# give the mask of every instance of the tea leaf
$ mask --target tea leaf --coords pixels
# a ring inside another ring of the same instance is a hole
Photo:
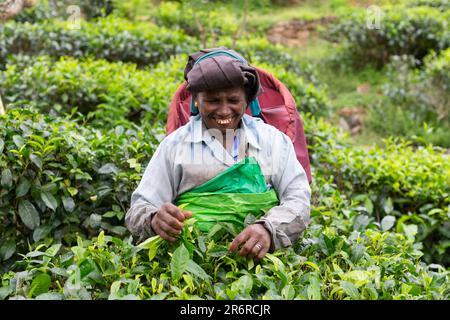
[[[6,299],[9,295],[13,293],[13,290],[9,287],[0,287],[0,300],[2,300]]]
[[[44,293],[47,293],[50,287],[51,283],[51,277],[47,274],[43,273],[41,274],[40,274],[34,278],[31,284],[29,293],[29,297],[35,297]]]
[[[11,171],[9,169],[5,169],[4,171],[3,169],[1,176],[0,185],[8,189],[12,187],[12,183],[13,179]]]
[[[4,261],[8,260],[15,252],[16,250],[16,242],[12,240],[7,240],[0,248],[0,259]]]
[[[21,177],[21,181],[19,185],[16,190],[16,197],[21,197],[27,194],[30,188],[31,184],[31,182],[27,179],[23,177],[22,179]]]
[[[210,277],[204,270],[203,268],[202,268],[196,263],[192,260],[189,260],[186,270],[195,276],[205,281],[209,281]]]
[[[171,259],[170,266],[171,274],[175,281],[178,281],[187,268],[190,259],[189,257],[189,253],[184,244],[181,244],[174,252]]]
[[[21,219],[25,226],[32,230],[39,226],[40,222],[40,219],[39,214],[33,204],[27,200],[20,200],[19,205],[18,212]]]
[[[33,233],[33,240],[36,242],[40,240],[45,238],[51,231],[51,227],[46,225],[41,225],[36,228]]]
[[[307,293],[309,301],[310,300],[320,300],[321,298],[320,288],[320,284],[319,280],[315,277],[311,277],[310,279],[310,283],[307,288]]]
[[[281,294],[282,294],[283,299],[290,300],[292,300],[294,298],[295,294],[295,290],[293,286],[291,285],[286,285],[282,290]]]
[[[384,208],[385,213],[389,215],[391,212],[392,214],[393,208],[392,200],[390,197],[384,202],[383,206],[383,210]]]
[[[116,174],[120,171],[119,170],[116,166],[116,165],[112,163],[109,163],[104,165],[97,171],[101,174],[112,174],[110,173]]]
[[[24,140],[21,136],[17,135],[14,135],[13,138],[13,140],[15,144],[18,148],[20,148],[25,144]]]
[[[38,156],[34,154],[30,154],[30,159],[38,168],[42,170],[42,159]]]
[[[364,205],[366,209],[369,214],[372,214],[373,212],[374,207],[372,201],[367,197],[365,201]]]
[[[55,211],[58,205],[57,201],[51,193],[47,192],[41,192],[41,197],[42,201],[46,204],[47,207],[54,211]]]
[[[340,285],[341,287],[347,295],[356,300],[359,299],[359,294],[358,290],[354,284],[350,282],[346,281],[341,281]]]
[[[391,229],[394,225],[396,220],[397,219],[393,216],[388,215],[383,218],[381,222],[381,228],[383,231],[387,231]]]
[[[73,211],[75,208],[75,204],[74,200],[70,197],[62,197],[62,201],[64,209],[68,212],[73,212]]]

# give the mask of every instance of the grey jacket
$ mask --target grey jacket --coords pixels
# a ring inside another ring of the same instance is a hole
[[[217,139],[217,135],[206,129],[200,116],[192,116],[188,123],[166,137],[160,144],[149,163],[137,188],[133,193],[131,199],[131,206],[126,215],[125,220],[127,226],[131,233],[139,237],[140,241],[155,235],[150,226],[151,218],[165,202],[172,202],[181,194],[211,179],[236,162]],[[270,231],[272,238],[271,251],[291,245],[308,225],[310,220],[310,200],[311,192],[305,171],[297,160],[292,142],[287,136],[274,127],[265,123],[259,119],[244,115],[239,132],[239,146],[238,161],[247,156],[253,156],[257,159],[266,178],[266,182],[274,188],[278,195],[281,204],[272,208],[256,222],[263,224]]]

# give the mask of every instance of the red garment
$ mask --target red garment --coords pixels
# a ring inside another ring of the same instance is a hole
[[[297,158],[303,167],[307,175],[310,185],[312,181],[308,151],[303,127],[301,119],[296,107],[295,101],[288,89],[277,79],[272,75],[262,69],[255,67],[259,75],[262,89],[262,93],[257,97],[261,108],[261,116],[265,123],[275,126],[279,130],[284,133],[292,140]],[[190,93],[186,90],[187,82],[185,81],[177,90],[170,104],[166,130],[168,135],[172,132],[189,121],[190,113]],[[246,113],[251,115],[249,108],[247,108]]]

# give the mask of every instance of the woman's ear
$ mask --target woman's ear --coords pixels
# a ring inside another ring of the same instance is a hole
[[[198,94],[196,93],[192,93],[192,98],[194,102],[194,104],[198,109]]]

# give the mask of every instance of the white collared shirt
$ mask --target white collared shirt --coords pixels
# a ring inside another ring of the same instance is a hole
[[[305,171],[297,160],[292,142],[287,136],[274,127],[265,123],[260,119],[245,114],[241,121],[241,125],[237,132],[239,136],[238,159],[235,161],[219,140],[222,135],[206,129],[200,115],[191,117],[189,122],[166,137],[159,145],[147,167],[140,183],[131,198],[131,206],[126,215],[126,224],[130,231],[142,240],[154,234],[150,226],[151,217],[166,202],[173,202],[181,194],[193,188],[206,182],[247,156],[254,156],[259,163],[268,185],[272,186],[276,191],[280,201],[280,205],[272,208],[259,221],[272,233],[272,250],[291,245],[299,236],[309,223],[310,205],[310,188]]]

